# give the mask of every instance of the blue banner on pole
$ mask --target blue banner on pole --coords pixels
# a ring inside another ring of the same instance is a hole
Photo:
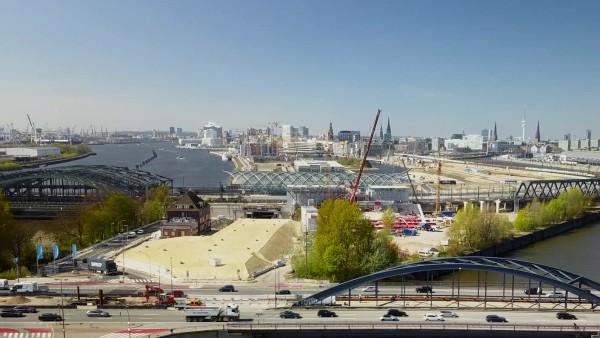
[[[37,244],[37,258],[38,260],[43,259],[43,246],[41,244]]]
[[[59,255],[59,249],[57,244],[55,242],[53,245],[53,254],[54,259],[57,259]]]
[[[13,259],[13,263],[15,264],[19,264],[19,259],[20,258],[16,257],[14,258]]]
[[[73,243],[72,246],[72,258],[75,258],[77,254],[77,248],[75,243]]]

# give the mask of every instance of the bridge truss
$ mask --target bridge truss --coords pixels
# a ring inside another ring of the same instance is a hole
[[[515,198],[518,200],[531,200],[535,198],[540,199],[552,199],[557,198],[559,194],[572,188],[578,188],[582,191],[584,195],[596,197],[596,199],[600,198],[600,179],[570,179],[568,180],[542,180],[528,181],[521,183],[515,194]]]
[[[561,289],[568,293],[574,294],[590,302],[594,308],[600,304],[600,298],[589,291],[600,291],[600,283],[567,271],[553,267],[515,259],[488,257],[467,257],[440,258],[403,265],[384,270],[345,282],[314,294],[296,303],[297,306],[303,306],[318,305],[322,300],[368,283],[375,282],[387,278],[420,272],[474,270],[504,273],[522,277]]]
[[[143,196],[149,189],[173,183],[171,179],[140,170],[136,170],[123,167],[115,167],[98,165],[90,166],[74,166],[28,170],[0,174],[0,188],[12,204],[25,204],[29,203],[44,204],[73,204],[80,203],[84,200],[97,198],[109,192],[120,192],[132,197]]]

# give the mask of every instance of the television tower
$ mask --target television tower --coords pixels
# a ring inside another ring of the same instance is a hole
[[[526,106],[525,106],[523,114],[523,120],[521,121],[522,131],[522,141],[525,142],[525,128],[527,124],[526,117]]]

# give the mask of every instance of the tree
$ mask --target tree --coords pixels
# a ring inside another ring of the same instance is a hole
[[[456,214],[455,221],[450,228],[449,237],[449,246],[448,251],[449,255],[458,255],[483,249],[499,243],[512,235],[512,227],[507,218],[501,215],[490,212],[482,212],[469,203],[465,208],[461,210]]]
[[[335,282],[348,280],[365,274],[365,259],[371,252],[374,228],[363,216],[358,205],[349,203],[349,200],[325,200],[319,209],[317,221],[317,229],[314,244],[316,263],[322,269],[321,274],[328,279]]]
[[[14,241],[15,229],[15,225],[14,220],[10,211],[10,205],[8,199],[4,195],[0,188],[0,259],[0,267],[5,268],[11,266],[12,262],[12,244]]]
[[[381,222],[386,227],[384,228],[390,230],[394,224],[396,220],[396,215],[394,211],[390,208],[387,208],[384,212],[381,218]]]

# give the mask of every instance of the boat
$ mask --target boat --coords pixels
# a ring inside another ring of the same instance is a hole
[[[221,157],[222,157],[222,161],[231,161],[232,159],[232,155],[228,153],[223,153]]]
[[[180,155],[176,158],[181,160],[182,159],[186,159],[182,156]]]

